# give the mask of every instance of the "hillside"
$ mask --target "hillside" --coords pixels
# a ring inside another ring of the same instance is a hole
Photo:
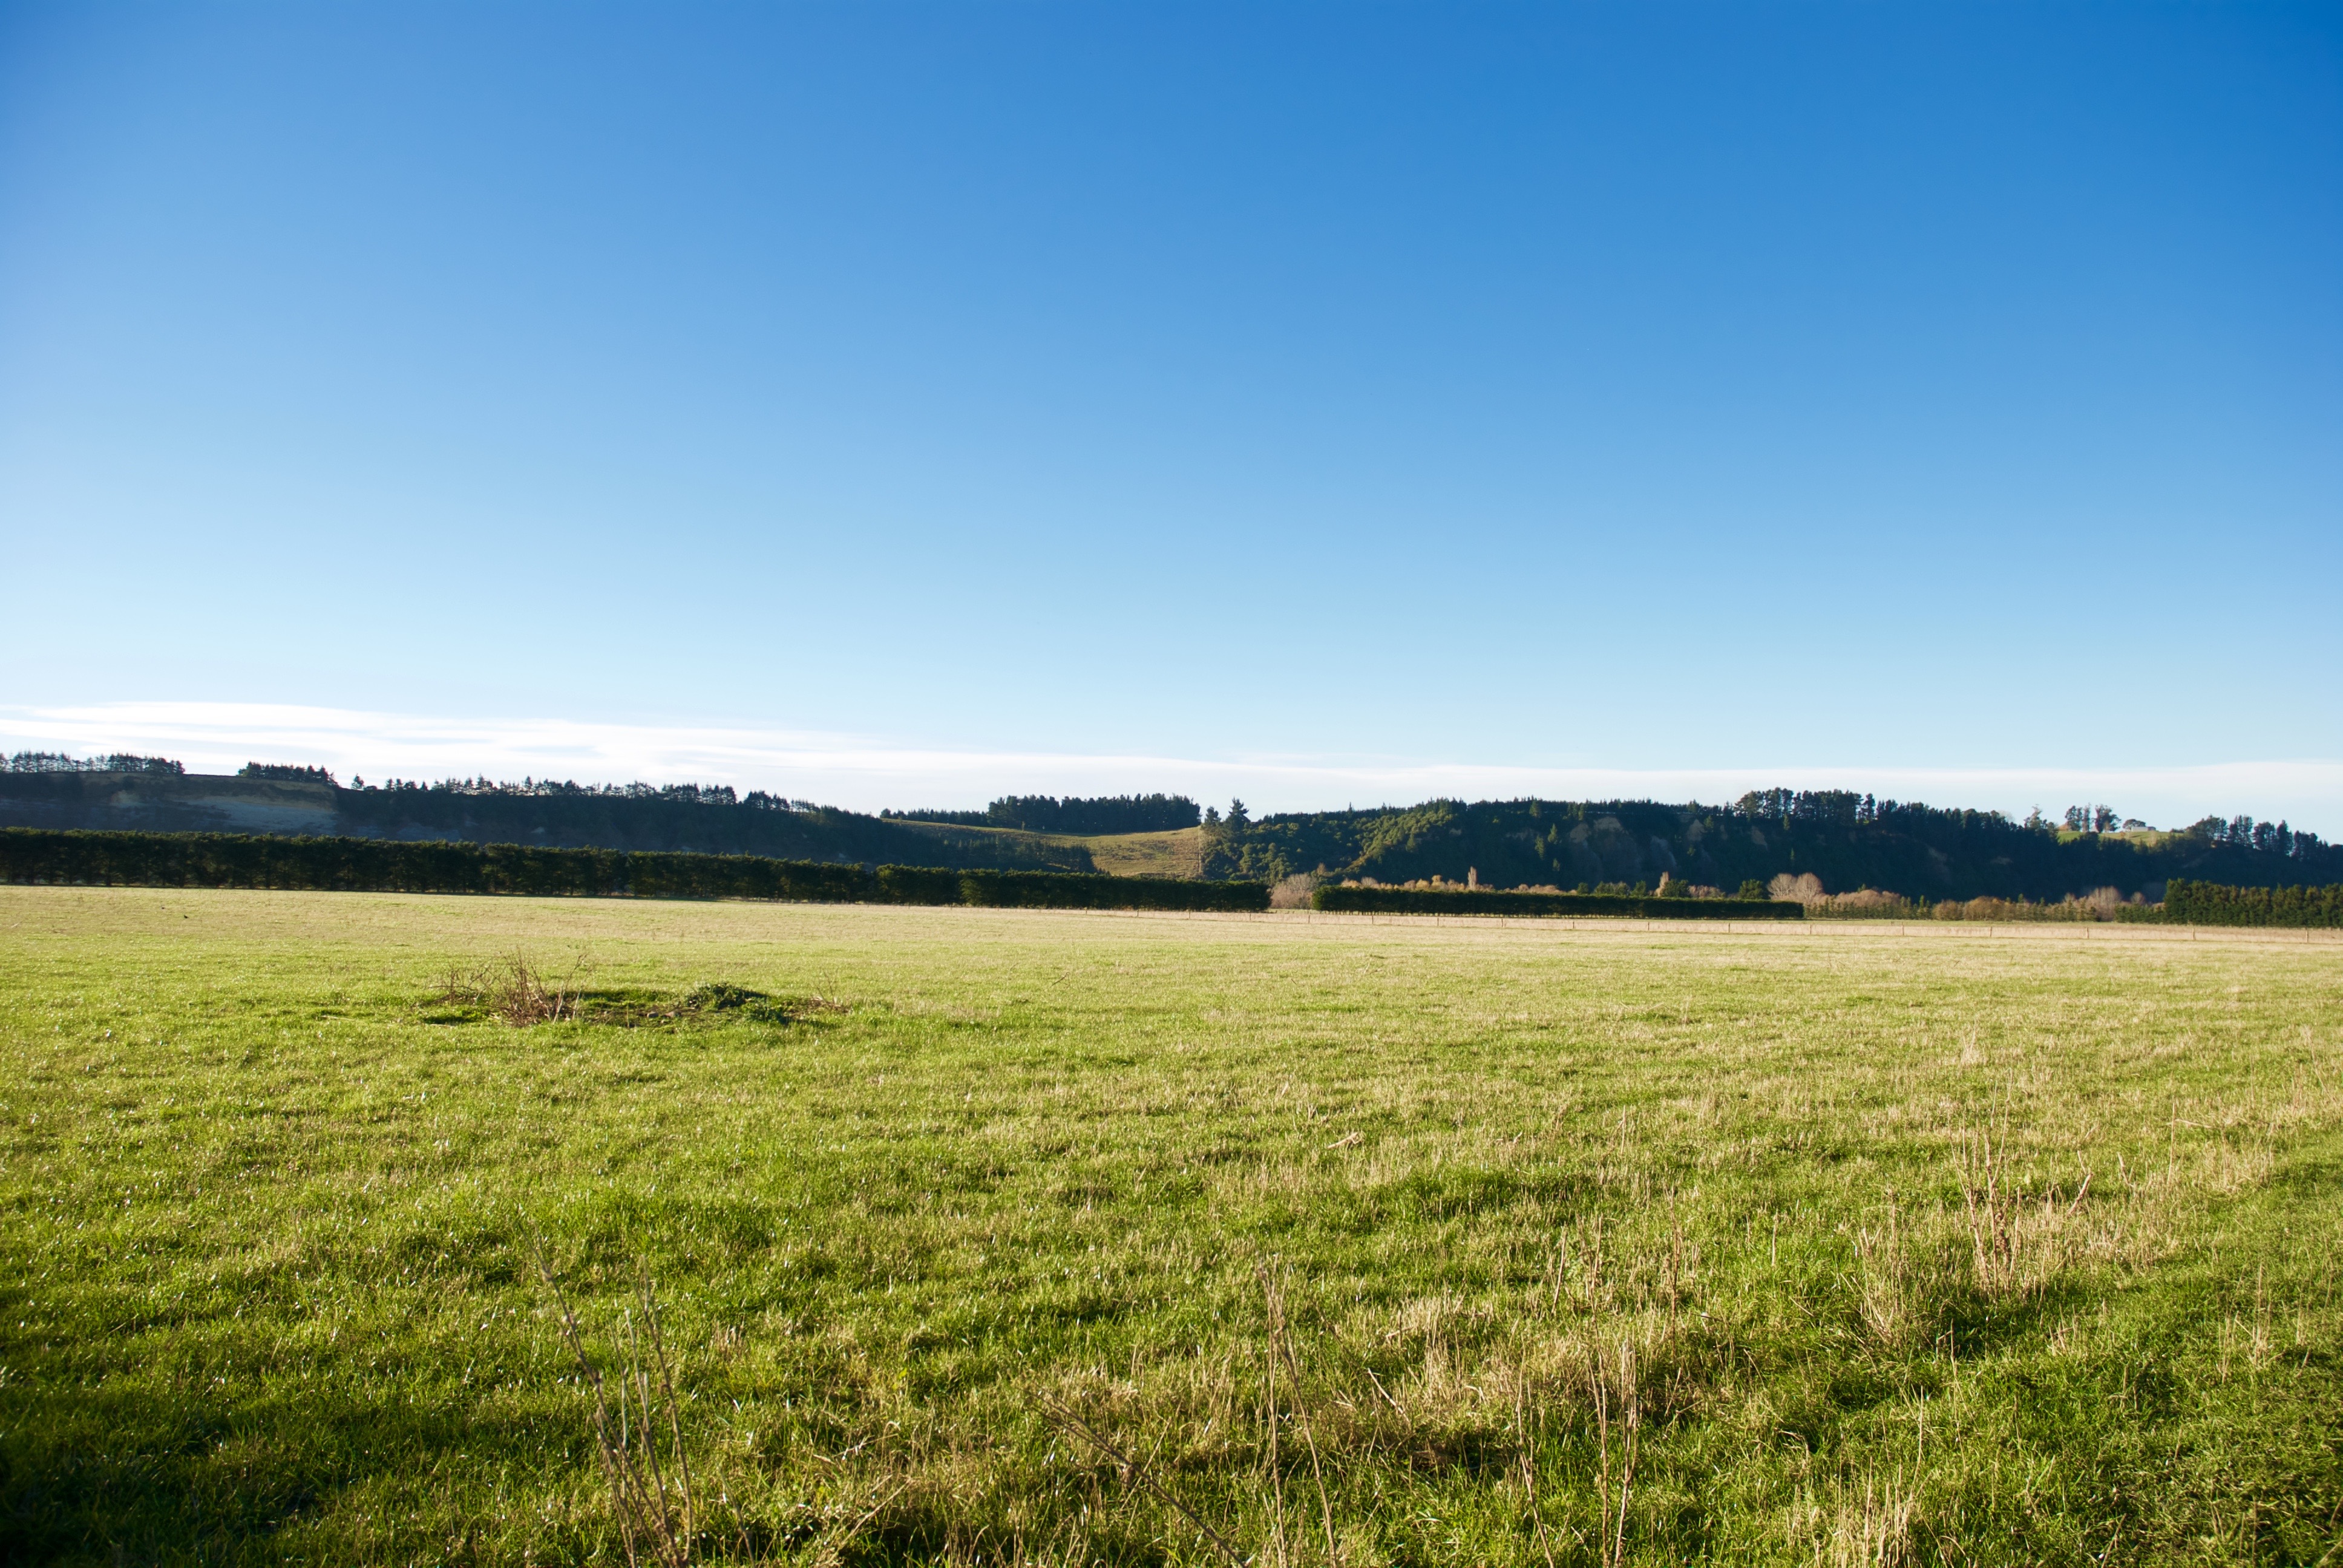
[[[1200,827],[1177,830],[1107,836],[1081,840],[1099,869],[1117,875],[1196,878],[1203,875],[1203,832]]]
[[[952,867],[1092,870],[1094,863],[1078,841],[940,825],[911,826],[855,812],[686,787],[626,792],[474,785],[347,789],[329,782],[211,775],[78,771],[0,774],[0,826],[221,832],[503,842],[557,847],[727,853],[870,865],[895,863]]]
[[[1812,872],[1833,892],[1871,887],[1926,900],[1990,897],[2053,900],[2105,887],[2157,900],[2167,879],[2183,876],[2240,886],[2315,885],[2343,881],[2343,850],[2279,824],[2207,820],[2184,831],[2156,833],[2077,833],[1989,813],[1877,801],[1848,792],[1755,793],[1731,806],[1669,805],[1651,802],[1436,801],[1403,809],[1295,814],[1212,822],[1203,829],[1207,875],[1275,879],[1298,871],[1396,882],[1437,876],[1496,887],[1657,883],[1662,874],[1732,891],[1745,880]]]
[[[465,783],[346,788],[325,779],[151,772],[0,772],[0,826],[245,833],[508,842],[556,847],[731,853],[870,865],[891,863],[970,868],[1038,869],[1196,878],[1202,870],[1202,829],[1082,836],[874,815],[688,786],[620,790]]]
[[[1746,880],[1813,873],[1832,892],[1874,887],[1924,900],[1988,897],[2054,900],[2106,887],[2155,900],[2175,876],[2251,888],[2343,882],[2343,850],[2281,824],[2209,819],[2185,829],[2093,832],[1838,792],[1763,791],[1721,806],[1648,802],[1433,801],[1410,808],[1232,818],[1172,830],[1086,835],[847,811],[719,787],[594,787],[478,780],[343,788],[324,776],[256,777],[99,769],[0,773],[0,826],[321,835],[740,854],[843,863],[1051,869],[1273,880],[1302,871],[1394,883],[1435,877],[1493,887],[1657,884],[1662,875],[1731,891]],[[1183,797],[1141,797],[1086,802],[1038,797],[995,803],[1028,812],[1045,806],[1063,819],[1187,808]]]
[[[1112,875],[1199,878],[1202,876],[1203,829],[1103,835],[1059,835],[987,827],[957,827],[927,819],[889,818],[888,824],[927,834],[987,835],[1034,856],[1073,853],[1086,854],[1098,870]]]

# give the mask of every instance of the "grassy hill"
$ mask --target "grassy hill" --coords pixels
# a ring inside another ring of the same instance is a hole
[[[1011,829],[974,827],[891,818],[890,824],[943,839],[951,836],[989,835],[1009,850],[1036,856],[1085,856],[1095,869],[1111,875],[1201,878],[1203,874],[1203,829],[1197,828],[1155,832],[1093,836],[1043,834]]]
[[[1202,876],[1203,831],[1200,827],[1177,830],[1100,837],[1081,841],[1100,869],[1115,875],[1194,878]]]

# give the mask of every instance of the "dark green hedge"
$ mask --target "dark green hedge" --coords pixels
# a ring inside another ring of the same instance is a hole
[[[380,839],[6,829],[0,831],[0,882],[691,899],[729,899],[1003,907],[1246,911],[1267,909],[1265,885],[1036,871],[961,870],[771,859],[761,857]]]
[[[2203,925],[2327,928],[2343,927],[2343,884],[2320,887],[2247,888],[2175,879],[2167,884],[2163,907],[2165,920]]]
[[[1803,920],[1804,905],[1789,901],[1537,893],[1483,890],[1437,890],[1328,885],[1319,887],[1312,896],[1312,908],[1325,911],[1526,916],[1535,917],[1604,916],[1696,920]]]
[[[871,891],[859,896],[869,900],[922,905],[939,905],[962,902],[960,872],[948,869],[884,865],[873,874]]]

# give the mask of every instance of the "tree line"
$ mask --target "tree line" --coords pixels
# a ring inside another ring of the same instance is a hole
[[[388,795],[439,794],[469,799],[659,800],[680,804],[729,807],[741,805],[759,809],[806,811],[820,809],[812,801],[796,801],[758,790],[739,797],[730,785],[671,784],[656,786],[639,781],[624,784],[579,785],[577,781],[527,779],[518,782],[484,778],[451,778],[435,782],[392,779],[369,786],[361,777],[354,779],[353,790]]]
[[[4,771],[19,774],[51,774],[113,772],[179,776],[186,772],[183,764],[172,759],[116,753],[78,760],[67,754],[22,749],[6,758]]]

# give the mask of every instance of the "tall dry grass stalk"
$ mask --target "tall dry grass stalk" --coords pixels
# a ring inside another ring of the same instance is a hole
[[[1266,1268],[1256,1269],[1264,1292],[1270,1375],[1270,1455],[1273,1473],[1275,1470],[1277,1413],[1274,1382],[1281,1360],[1287,1371],[1296,1417],[1309,1452],[1324,1533],[1328,1564],[1341,1561],[1321,1459],[1302,1392],[1302,1376],[1288,1328],[1282,1287]],[[1282,1509],[1281,1483],[1279,1540],[1282,1553]]]
[[[1635,1351],[1632,1341],[1622,1337],[1613,1356],[1597,1345],[1588,1369],[1590,1398],[1594,1411],[1599,1459],[1596,1488],[1598,1509],[1597,1550],[1604,1568],[1614,1568],[1625,1561],[1624,1531],[1636,1464],[1641,1418]],[[1615,1401],[1622,1436],[1615,1460],[1612,1434]],[[1617,1478],[1616,1508],[1613,1507],[1611,1488],[1614,1471]]]
[[[1161,1482],[1147,1464],[1140,1461],[1092,1426],[1071,1408],[1044,1395],[1036,1403],[1044,1418],[1061,1432],[1083,1442],[1117,1467],[1125,1486],[1141,1485],[1193,1525],[1201,1535],[1235,1568],[1246,1568],[1249,1560],[1228,1538]]]
[[[588,1352],[577,1316],[541,1257],[538,1269],[559,1312],[562,1331],[585,1385],[591,1392],[590,1424],[610,1492],[613,1514],[629,1568],[648,1562],[660,1568],[682,1568],[692,1561],[699,1531],[691,1469],[680,1423],[680,1405],[658,1315],[653,1283],[647,1275],[639,1285],[640,1324],[631,1311],[621,1315],[627,1365],[618,1372],[615,1397],[602,1370]]]

